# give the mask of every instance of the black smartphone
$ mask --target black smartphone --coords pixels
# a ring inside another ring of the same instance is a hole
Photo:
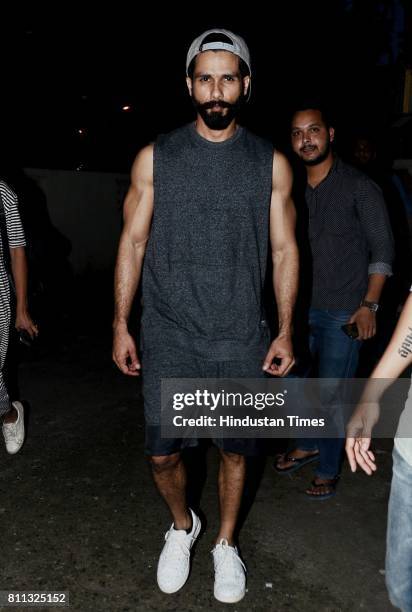
[[[19,341],[23,344],[28,347],[32,347],[33,339],[30,335],[26,330],[23,329],[19,331]]]
[[[356,339],[359,335],[358,329],[356,323],[349,323],[341,326],[341,328],[347,336],[353,339]]]

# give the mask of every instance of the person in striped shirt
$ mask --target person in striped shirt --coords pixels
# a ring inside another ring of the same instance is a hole
[[[37,326],[33,322],[28,311],[27,294],[27,267],[25,251],[25,237],[18,210],[17,196],[6,183],[0,181],[1,215],[0,219],[3,229],[0,242],[0,418],[3,422],[2,429],[7,451],[11,454],[17,453],[23,444],[25,432],[24,425],[24,410],[21,402],[15,401],[11,402],[7,390],[4,379],[4,368],[8,346],[10,326],[12,319],[12,284],[15,292],[15,328],[21,331],[25,330],[32,338],[38,334]]]

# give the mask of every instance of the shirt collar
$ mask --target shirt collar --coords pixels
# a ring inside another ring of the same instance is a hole
[[[333,162],[331,167],[328,173],[325,177],[317,186],[313,188],[307,182],[306,190],[307,192],[312,193],[322,186],[326,184],[328,181],[334,174],[339,172],[340,168],[340,160],[338,156],[334,155]]]

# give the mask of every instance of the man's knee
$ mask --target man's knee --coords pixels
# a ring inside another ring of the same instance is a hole
[[[151,466],[153,471],[158,474],[172,470],[174,470],[178,465],[180,461],[181,457],[180,453],[173,453],[175,454],[160,456],[151,456],[150,459]]]
[[[232,465],[241,465],[245,463],[245,457],[242,455],[221,449],[220,452],[221,459],[225,462],[229,463]]]

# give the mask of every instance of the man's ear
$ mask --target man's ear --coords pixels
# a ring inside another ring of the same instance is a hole
[[[186,77],[186,82],[190,97],[191,95],[192,97],[192,92],[193,86],[192,79],[190,77]]]
[[[334,140],[335,132],[334,128],[331,127],[329,128],[330,142],[333,142]]]
[[[245,76],[243,79],[243,95],[246,96],[249,90],[250,86],[251,77],[249,76]]]

